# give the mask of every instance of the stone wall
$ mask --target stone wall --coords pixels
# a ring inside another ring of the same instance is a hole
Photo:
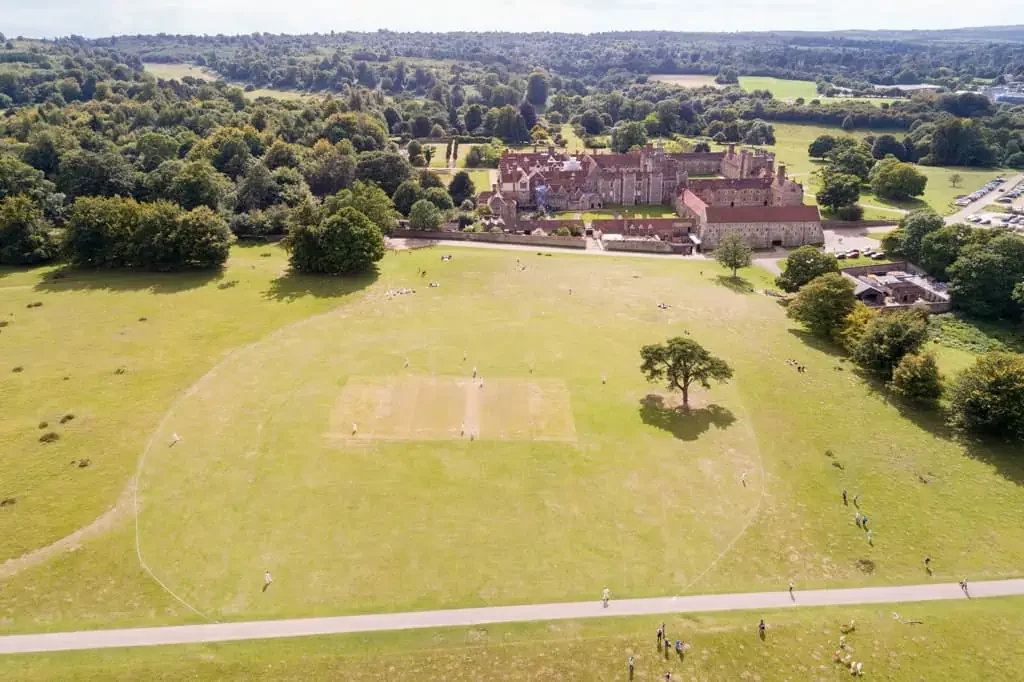
[[[784,247],[795,247],[810,244],[818,245],[824,243],[824,237],[820,222],[810,222],[778,223],[769,222],[759,223],[711,223],[703,225],[699,231],[704,250],[713,250],[726,234],[737,233],[742,235],[752,248],[771,248],[776,240]]]
[[[602,242],[606,251],[625,251],[669,254],[673,253],[672,245],[666,242],[651,240],[610,240]]]
[[[444,241],[466,241],[492,243],[515,244],[534,246],[543,246],[573,249],[586,249],[586,238],[578,237],[536,236],[528,235],[477,233],[439,231],[439,232],[397,229],[390,232],[388,236],[396,238],[418,239]]]

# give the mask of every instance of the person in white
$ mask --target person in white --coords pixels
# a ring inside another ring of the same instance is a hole
[[[170,445],[170,447],[172,447],[181,440],[177,433],[173,433],[172,438]]]
[[[603,607],[607,607],[609,602],[610,596],[610,589],[606,587],[603,591],[602,597]]]
[[[358,429],[357,425],[358,424],[354,423],[352,425],[352,434],[354,435],[357,433]]]

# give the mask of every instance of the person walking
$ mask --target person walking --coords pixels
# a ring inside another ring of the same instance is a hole
[[[603,607],[607,608],[609,604],[610,594],[610,589],[606,587],[603,591],[602,595],[602,599]]]
[[[861,522],[862,516],[859,510],[855,513],[855,522],[858,527],[861,527]]]
[[[660,650],[661,647],[664,634],[664,623],[657,629],[657,645]]]
[[[959,584],[963,592],[966,596],[970,597],[969,593],[968,586],[967,578],[965,577]]]
[[[930,556],[926,556],[924,559],[924,565],[926,572],[930,575],[932,574],[932,570],[930,567],[931,560]]]
[[[789,594],[791,598],[791,600],[795,601],[794,590],[795,585],[793,580],[790,580],[789,585]]]
[[[864,529],[867,530],[868,524],[868,518],[865,513],[862,517],[862,519],[861,524]]]
[[[762,639],[765,637],[766,631],[766,627],[764,619],[761,619],[759,623],[758,628],[759,634]]]
[[[269,570],[265,570],[263,592],[266,592],[269,587],[273,581],[273,579]]]
[[[867,531],[867,538],[869,545],[873,546],[872,533],[872,532],[869,528]]]
[[[842,498],[844,506],[848,504],[847,490],[844,488],[842,491]]]
[[[635,661],[633,656],[630,656],[628,660],[629,679],[632,680],[634,676],[635,668]]]

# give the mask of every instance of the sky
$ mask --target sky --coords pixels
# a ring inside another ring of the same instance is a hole
[[[1024,24],[1024,1],[1020,0],[881,0],[643,0],[439,0],[388,0],[384,2],[357,0],[167,0],[0,0],[0,31],[8,36],[51,37],[75,34],[90,37],[143,33],[239,34],[255,32],[304,33],[352,30],[372,31],[384,28],[400,31],[477,30],[592,32],[615,30],[739,31],[881,29],[935,29],[981,26]]]

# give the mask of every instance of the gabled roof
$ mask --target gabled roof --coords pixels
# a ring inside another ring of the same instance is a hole
[[[820,222],[820,214],[817,206],[799,205],[797,206],[778,206],[714,207],[710,206],[706,208],[707,223],[747,223],[770,222],[782,223],[797,222]]]

